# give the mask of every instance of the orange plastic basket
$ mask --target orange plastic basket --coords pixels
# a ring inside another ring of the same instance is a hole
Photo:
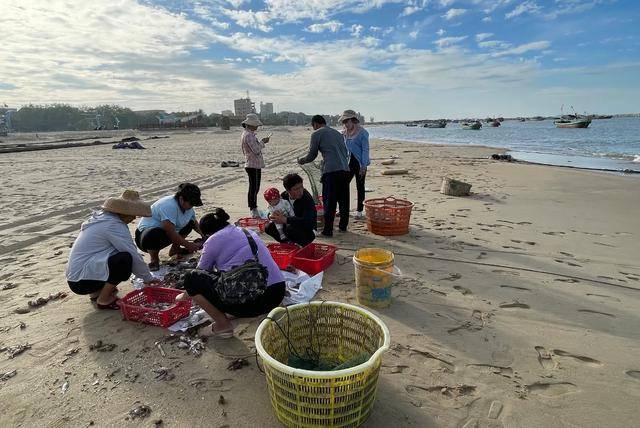
[[[246,217],[240,219],[235,223],[239,226],[245,228],[257,230],[260,232],[264,232],[265,227],[269,220],[260,218]]]
[[[413,203],[409,201],[392,197],[380,198],[369,199],[364,202],[366,217],[367,227],[369,231],[375,234],[383,236],[390,236],[403,235],[408,233],[410,219]]]

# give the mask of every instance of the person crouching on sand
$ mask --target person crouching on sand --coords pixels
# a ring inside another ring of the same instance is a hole
[[[203,205],[201,198],[201,192],[198,186],[191,183],[181,183],[176,194],[163,197],[154,203],[151,207],[151,214],[141,220],[135,233],[135,243],[143,251],[149,253],[151,260],[148,267],[152,271],[157,271],[159,267],[159,251],[170,245],[169,257],[180,253],[181,251],[189,253],[195,252],[201,248],[201,244],[185,240],[193,229],[202,236],[193,207]]]
[[[155,285],[159,282],[153,277],[134,243],[127,225],[137,217],[151,215],[150,206],[140,200],[138,192],[126,189],[119,198],[108,198],[99,211],[93,212],[90,218],[81,225],[80,232],[71,249],[66,275],[70,290],[79,295],[89,294],[91,301],[96,303],[98,309],[118,309],[116,292],[118,283],[128,280],[132,273],[141,278],[149,285]]]

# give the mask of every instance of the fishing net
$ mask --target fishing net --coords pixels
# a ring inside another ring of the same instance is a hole
[[[318,162],[311,162],[301,165],[301,167],[306,174],[308,178],[309,185],[308,189],[311,189],[313,198],[316,203],[318,203],[320,199],[319,198],[322,194],[322,185],[321,181],[322,173],[322,161]]]
[[[290,319],[288,309],[286,308],[286,316],[277,321],[269,318],[276,326],[285,339],[288,349],[287,366],[295,368],[316,371],[331,371],[347,369],[364,363],[370,359],[372,353],[366,352],[361,352],[342,362],[336,356],[336,352],[327,352],[325,348],[327,344],[323,342],[318,333],[319,325],[326,324],[327,320],[323,319],[322,310],[312,310],[310,305],[309,310],[307,314],[306,327],[310,333],[308,339],[301,346],[299,340],[297,341],[299,345],[296,347],[291,339],[291,335],[296,333],[291,331]]]

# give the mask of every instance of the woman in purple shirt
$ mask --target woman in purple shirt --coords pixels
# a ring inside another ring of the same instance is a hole
[[[285,284],[283,275],[262,240],[254,232],[249,231],[258,248],[258,260],[268,271],[266,292],[256,299],[240,304],[228,304],[222,300],[210,282],[202,281],[202,275],[185,280],[185,289],[189,296],[214,319],[213,332],[218,338],[229,338],[233,336],[233,326],[225,314],[229,314],[235,317],[253,317],[267,313],[280,304],[285,294]],[[243,264],[248,260],[253,259],[253,254],[248,240],[242,229],[228,223],[229,215],[221,208],[216,208],[214,212],[204,215],[200,221],[200,228],[206,239],[197,269],[210,271],[215,267],[222,272]]]

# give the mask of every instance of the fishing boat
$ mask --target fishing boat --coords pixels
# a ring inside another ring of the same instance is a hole
[[[576,114],[572,116],[564,116],[559,119],[554,121],[555,126],[558,128],[586,128],[590,125],[591,121],[592,121],[590,117],[581,117]]]
[[[445,128],[447,123],[446,120],[436,120],[432,121],[424,122],[423,127],[428,128],[434,128],[432,129],[439,128]]]
[[[405,126],[410,127],[417,127],[417,123],[405,123]]]
[[[461,125],[462,129],[469,130],[480,130],[482,126],[481,122],[479,121],[475,121],[473,122],[462,122]]]
[[[501,125],[500,121],[496,120],[495,120],[490,123],[490,126],[495,127],[500,127]]]

